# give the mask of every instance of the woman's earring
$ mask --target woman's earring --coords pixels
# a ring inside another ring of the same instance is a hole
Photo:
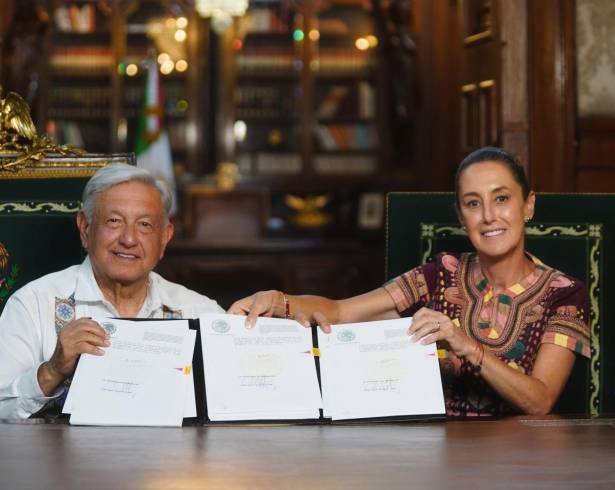
[[[524,222],[527,223],[531,220],[531,217],[527,216],[524,218]]]

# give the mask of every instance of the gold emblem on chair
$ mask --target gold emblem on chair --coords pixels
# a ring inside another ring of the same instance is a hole
[[[0,304],[4,301],[12,290],[14,288],[19,270],[19,267],[15,264],[8,272],[9,260],[9,255],[8,251],[4,245],[0,242]]]
[[[30,110],[28,105],[21,96],[14,92],[8,92],[4,97],[0,86],[0,171],[17,170],[23,166],[40,161],[49,153],[64,155],[82,155],[86,151],[72,146],[57,146],[48,135],[38,135],[30,114]]]

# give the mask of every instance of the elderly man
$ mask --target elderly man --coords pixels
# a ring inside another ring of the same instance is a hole
[[[192,318],[204,312],[224,312],[215,301],[164,279],[152,271],[163,255],[174,229],[168,218],[172,198],[166,186],[145,170],[123,164],[114,164],[100,170],[90,180],[84,189],[82,209],[76,216],[82,244],[88,255],[82,264],[39,278],[20,289],[8,300],[0,320],[0,418],[26,418],[46,407],[56,405],[74,371],[78,357],[83,353],[104,355],[102,348],[109,345],[108,335],[98,324],[88,318],[96,316],[155,318]]]

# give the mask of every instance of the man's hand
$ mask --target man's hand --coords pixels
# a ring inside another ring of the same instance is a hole
[[[101,356],[105,353],[100,347],[106,347],[110,345],[109,338],[106,332],[99,324],[92,320],[84,318],[80,318],[71,322],[61,330],[58,336],[55,350],[51,358],[40,366],[37,375],[39,385],[44,394],[48,396],[66,379],[72,375],[75,369],[78,357],[84,353]]]

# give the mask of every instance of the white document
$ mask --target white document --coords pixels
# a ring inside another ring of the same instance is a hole
[[[350,324],[333,325],[331,335],[318,330],[320,354],[321,379],[324,404],[324,416],[330,416],[333,420],[397,416],[430,415],[444,414],[445,410],[439,366],[435,344],[425,345],[413,341],[407,333],[411,318]]]
[[[264,420],[318,418],[322,404],[313,355],[311,330],[292,320],[259,317],[253,329],[246,329],[244,316],[216,314],[208,314],[200,317],[208,416],[211,421],[236,420]]]
[[[107,348],[104,356],[82,355],[78,364],[65,405],[64,412],[71,413],[70,424],[82,425],[180,426],[186,412],[196,412],[189,404],[194,404],[194,389],[191,383],[191,368],[196,332],[188,329],[186,320],[156,322],[93,318],[111,333],[111,346]]]

